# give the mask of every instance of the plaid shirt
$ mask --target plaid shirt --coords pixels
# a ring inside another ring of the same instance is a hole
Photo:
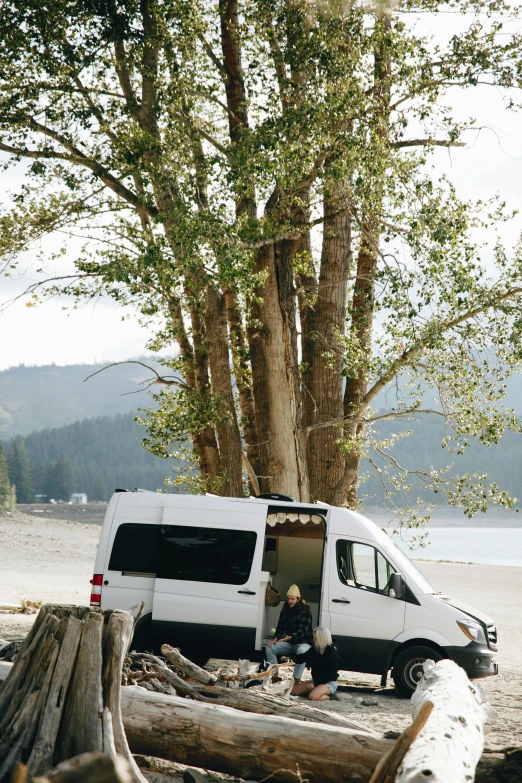
[[[306,643],[312,645],[313,641],[312,626],[312,618],[310,610],[307,606],[304,606],[300,612],[296,609],[286,610],[285,606],[281,611],[275,635],[275,638],[280,639],[286,636],[291,636],[291,642],[295,644]]]

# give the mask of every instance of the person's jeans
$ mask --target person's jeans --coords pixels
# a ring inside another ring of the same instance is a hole
[[[278,661],[278,656],[292,656],[292,654],[301,654],[310,649],[310,645],[306,643],[292,644],[288,642],[278,642],[271,647],[266,646],[265,650],[266,660],[273,665],[277,665]],[[294,679],[301,679],[306,665],[304,662],[300,664],[295,664],[293,673]]]

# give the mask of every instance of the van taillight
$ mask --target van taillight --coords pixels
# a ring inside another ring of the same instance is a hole
[[[92,586],[91,590],[90,605],[100,607],[101,605],[101,596],[102,588],[103,574],[94,574],[91,582]]]

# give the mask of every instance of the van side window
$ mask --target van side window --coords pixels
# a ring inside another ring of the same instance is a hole
[[[372,591],[377,591],[377,586],[375,564],[375,549],[368,545],[357,543],[353,543],[351,547],[352,551],[352,559],[354,578],[357,585]]]
[[[249,578],[255,551],[257,535],[254,531],[236,530],[177,525],[161,526],[159,558],[157,578],[238,585],[244,585]]]
[[[336,547],[337,567],[340,581],[348,586],[357,587],[373,592],[378,592],[384,595],[389,595],[389,581],[394,569],[381,553],[372,546],[338,538]]]
[[[128,572],[139,574],[155,575],[157,570],[157,555],[159,536],[159,526],[155,524],[125,523],[118,527],[114,541],[109,563],[109,570]]]

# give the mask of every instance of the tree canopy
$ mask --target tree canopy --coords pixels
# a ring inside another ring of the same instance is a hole
[[[372,455],[384,456],[392,476],[384,479],[390,500],[407,489],[412,472],[473,514],[491,501],[511,505],[509,495],[480,476],[450,474],[424,466],[398,464],[391,453],[394,437],[381,439],[372,432],[378,418],[408,418],[428,409],[446,420],[446,446],[459,452],[473,439],[489,445],[520,422],[500,405],[505,376],[520,366],[521,248],[508,253],[498,240],[496,227],[510,216],[502,203],[468,203],[429,167],[434,148],[460,146],[471,123],[457,122],[447,104],[448,92],[487,84],[503,91],[511,108],[516,109],[520,75],[521,40],[508,24],[517,11],[501,0],[405,0],[399,3],[279,0],[199,2],[192,0],[49,0],[5,3],[0,24],[0,147],[10,163],[29,160],[26,183],[0,217],[0,236],[6,270],[50,232],[83,237],[83,248],[71,244],[76,269],[62,280],[41,280],[49,294],[66,290],[78,299],[103,292],[135,307],[156,329],[150,348],[172,347],[175,355],[160,378],[159,406],[147,416],[147,448],[161,456],[181,451],[196,468],[179,478],[197,489],[242,496],[247,475],[251,491],[283,492],[299,499],[355,504],[362,456],[383,475]],[[435,35],[423,32],[419,19],[455,13],[460,24]],[[386,412],[376,415],[375,404],[388,391]],[[42,269],[53,255],[43,252]]]

